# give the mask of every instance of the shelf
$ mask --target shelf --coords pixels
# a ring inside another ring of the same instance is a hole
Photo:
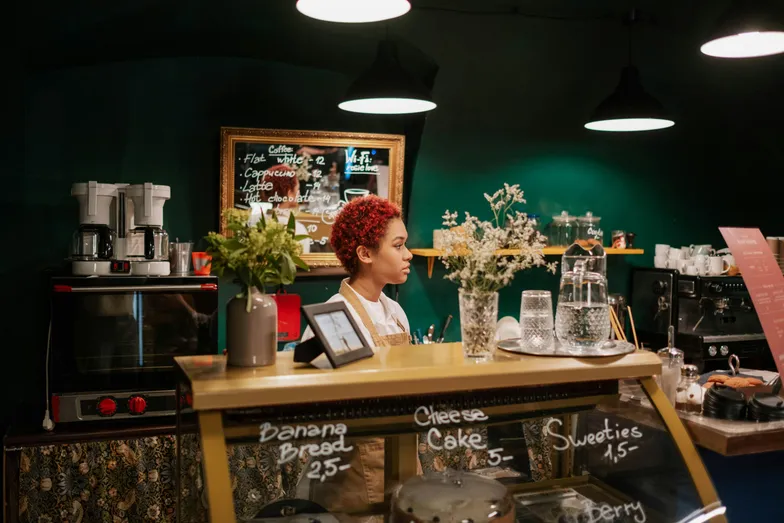
[[[414,248],[409,250],[413,255],[427,257],[428,278],[431,278],[434,267],[435,258],[440,257],[443,251],[431,248]],[[644,254],[644,249],[627,249],[605,248],[606,255],[640,255]],[[545,247],[542,252],[547,256],[554,255],[563,255],[567,247]],[[495,252],[500,256],[510,256],[516,254],[518,250],[512,249],[506,249]]]

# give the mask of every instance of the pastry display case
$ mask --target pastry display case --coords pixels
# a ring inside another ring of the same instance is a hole
[[[258,521],[367,521],[455,523],[685,522],[726,521],[725,512],[697,451],[673,408],[651,377],[662,372],[658,356],[641,350],[623,356],[599,358],[553,358],[497,353],[492,361],[479,364],[465,360],[459,343],[380,348],[373,357],[335,370],[293,363],[292,353],[279,353],[275,366],[254,368],[226,367],[225,356],[178,357],[181,392],[188,397],[199,423],[201,469],[179,467],[177,481],[184,485],[194,483],[188,475],[203,473],[206,484],[200,501],[206,518],[213,522]],[[654,409],[621,399],[620,391],[648,400]],[[193,491],[182,488],[180,505],[192,506]],[[645,423],[640,423],[640,409],[646,409]]]

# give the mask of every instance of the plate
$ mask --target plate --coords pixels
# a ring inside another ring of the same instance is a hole
[[[624,355],[635,351],[635,345],[628,342],[613,340],[608,340],[601,348],[595,349],[589,349],[565,346],[556,340],[553,347],[541,348],[543,347],[523,346],[520,343],[520,338],[512,338],[506,340],[498,341],[497,347],[505,351],[520,354],[540,356],[571,357],[602,357]]]

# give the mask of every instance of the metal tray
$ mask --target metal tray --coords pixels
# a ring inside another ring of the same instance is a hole
[[[540,356],[571,357],[602,357],[624,355],[635,351],[635,347],[632,343],[614,340],[608,340],[600,349],[587,349],[562,345],[558,340],[555,341],[554,346],[546,348],[527,346],[520,345],[520,338],[512,338],[503,341],[499,341],[497,345],[499,349],[513,353]]]

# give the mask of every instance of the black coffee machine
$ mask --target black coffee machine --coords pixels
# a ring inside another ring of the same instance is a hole
[[[729,368],[728,359],[732,353],[740,357],[741,367],[775,371],[776,367],[747,288],[741,276],[688,276],[671,269],[635,268],[633,274],[631,304],[639,340],[649,349],[657,350],[667,345],[667,333],[669,325],[674,325],[676,333],[675,346],[684,351],[686,362],[697,365],[702,372]]]

